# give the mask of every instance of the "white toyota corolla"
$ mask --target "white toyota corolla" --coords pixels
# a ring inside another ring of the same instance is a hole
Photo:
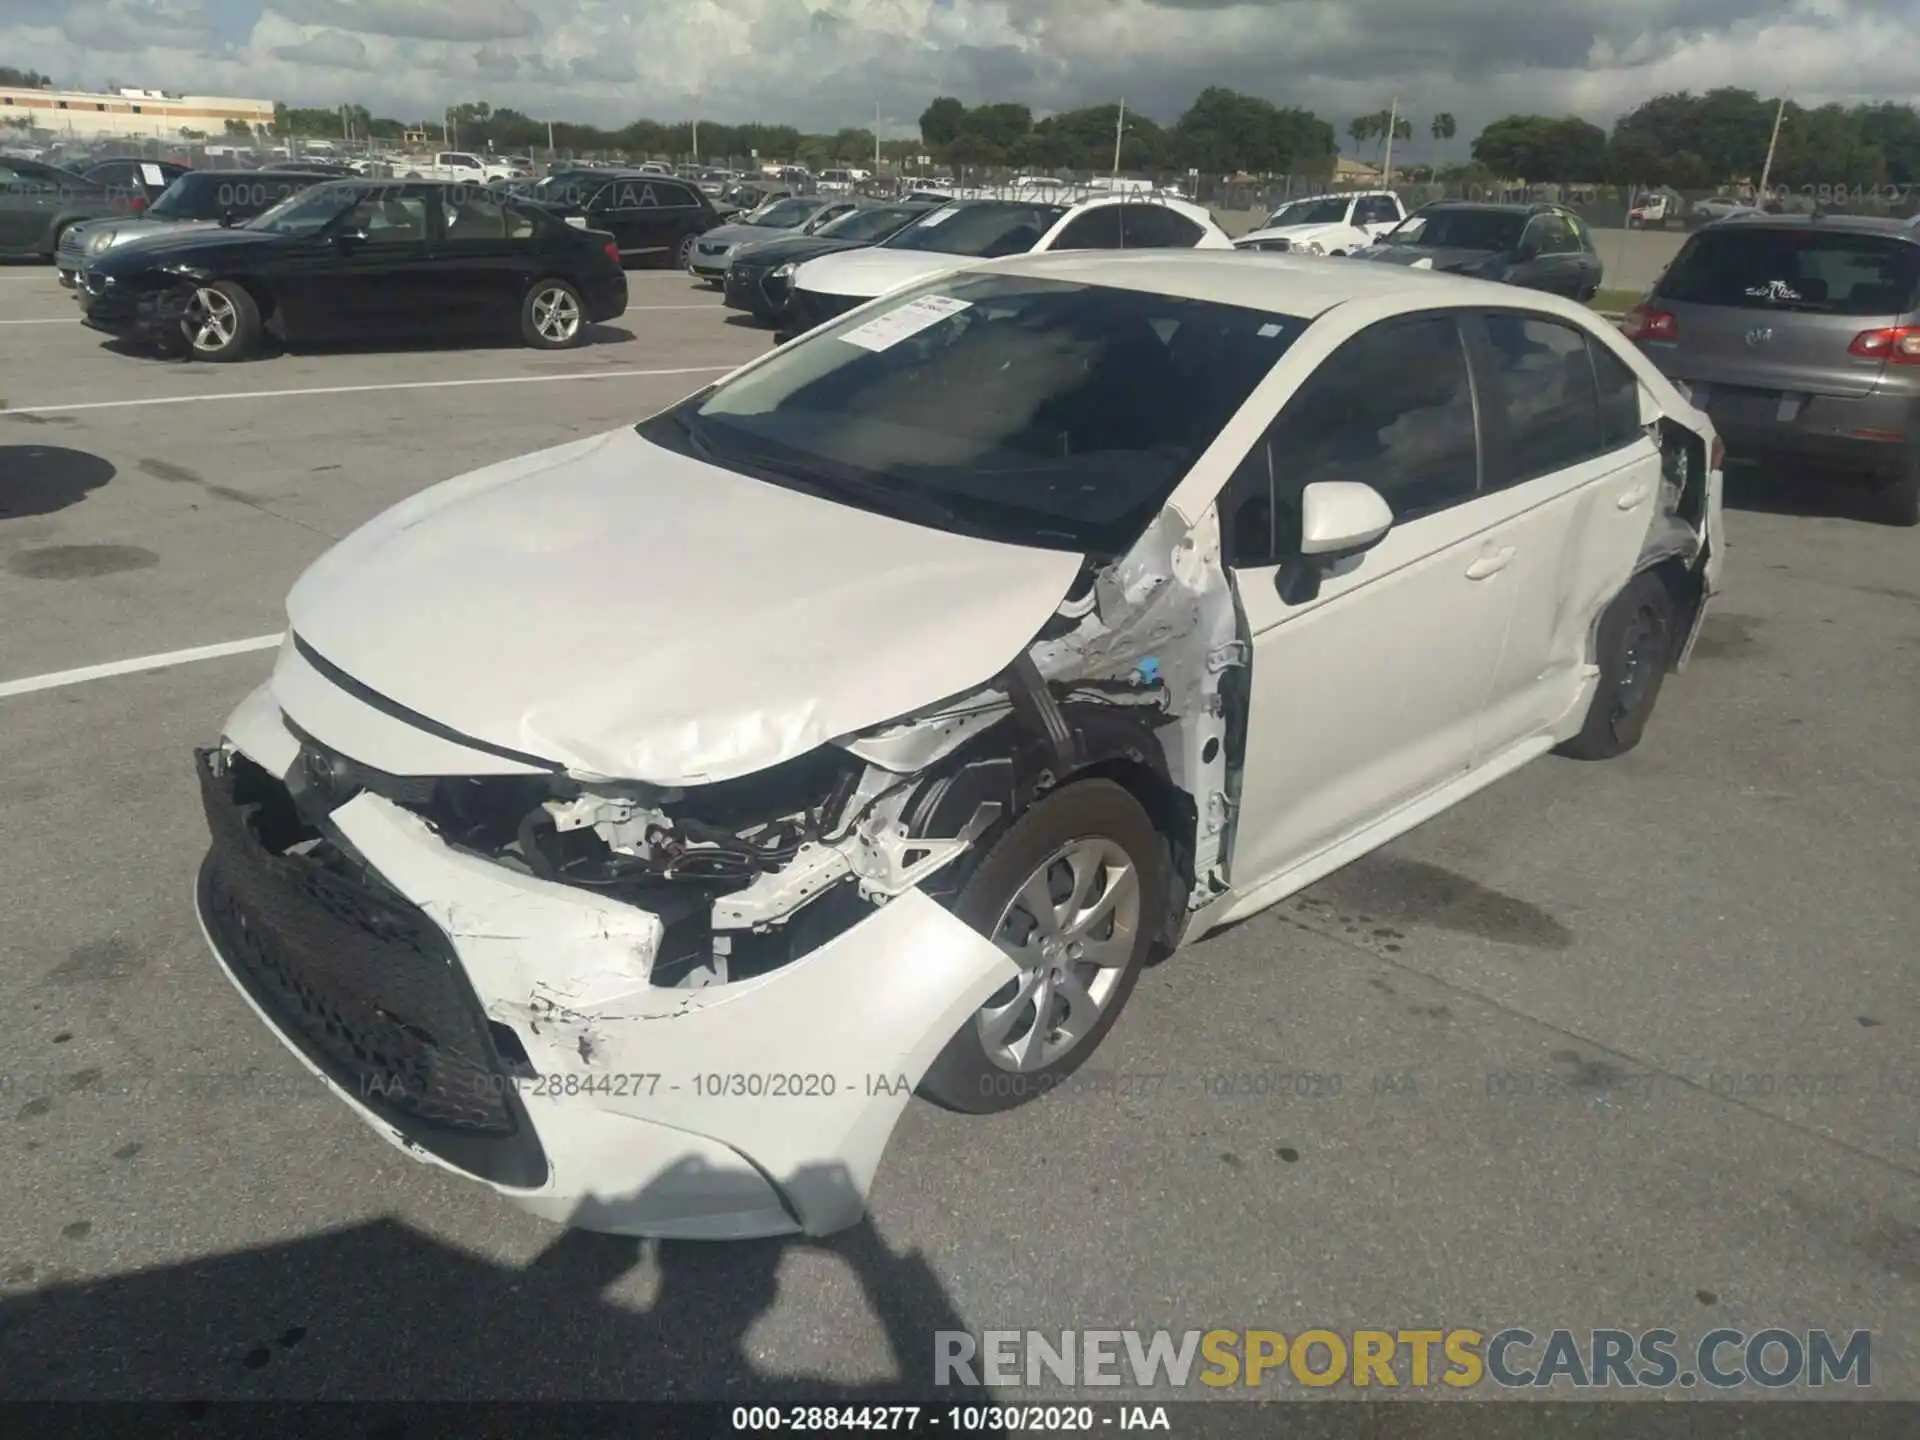
[[[346,538],[297,582],[275,671],[198,760],[212,840],[196,893],[209,944],[239,991],[280,1038],[388,1140],[559,1222],[628,1233],[704,1237],[826,1232],[853,1223],[909,1094],[969,1113],[1006,1109],[1061,1084],[1115,1024],[1146,958],[1274,903],[1547,752],[1603,759],[1638,742],[1666,674],[1683,664],[1722,565],[1720,448],[1707,419],[1608,325],[1569,301],[1451,276],[1287,257],[1169,251],[1018,256],[877,299],[639,424],[494,466],[424,491]]]

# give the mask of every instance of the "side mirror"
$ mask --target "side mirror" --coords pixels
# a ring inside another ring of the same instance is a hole
[[[1375,546],[1389,531],[1393,522],[1392,508],[1378,492],[1362,482],[1314,482],[1303,489],[1301,555],[1324,565],[1359,554]]]
[[[238,220],[237,210],[230,206],[223,209],[218,222],[221,228],[232,228]]]

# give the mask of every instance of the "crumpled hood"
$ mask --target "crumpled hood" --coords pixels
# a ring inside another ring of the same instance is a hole
[[[977,263],[973,258],[918,250],[893,249],[879,246],[824,256],[804,264],[794,275],[794,287],[822,294],[867,298],[877,297],[901,286]]]
[[[292,631],[321,657],[379,695],[469,737],[547,759],[578,773],[688,786],[747,774],[989,682],[1030,642],[1071,586],[1083,557],[956,536],[791,491],[664,450],[625,428],[472,473],[422,492],[363,526],[321,557],[297,582],[286,603]]]

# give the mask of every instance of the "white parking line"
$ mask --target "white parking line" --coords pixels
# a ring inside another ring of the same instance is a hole
[[[626,378],[642,378],[725,373],[739,367],[732,365],[638,370],[632,369],[521,376],[464,378],[439,380],[169,396],[31,406],[16,406],[0,409],[0,416],[10,415],[58,413],[224,401],[293,398],[315,396],[424,389],[548,383]]]
[[[0,326],[25,325],[75,324],[78,320],[78,315],[63,317],[0,320]]]
[[[0,699],[107,678],[274,648],[281,643],[283,636],[278,633],[269,635],[111,662],[65,671],[48,673],[0,683]]]

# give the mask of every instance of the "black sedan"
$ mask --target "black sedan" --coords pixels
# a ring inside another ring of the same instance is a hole
[[[75,173],[35,161],[0,156],[0,256],[54,256],[66,229],[89,220],[132,213],[135,208],[132,196]]]
[[[1589,229],[1574,213],[1554,206],[1443,202],[1424,207],[1355,255],[1367,261],[1419,267],[1495,280],[1587,301],[1601,288],[1603,268]]]
[[[510,332],[537,349],[561,349],[582,343],[587,326],[619,316],[627,306],[627,283],[612,236],[571,226],[542,208],[476,187],[440,182],[359,181],[323,181],[239,227],[189,228],[138,238],[88,261],[82,272],[79,296],[87,326],[170,353],[223,362],[254,354],[267,330],[284,340],[384,340]]]
[[[813,234],[791,234],[746,245],[735,250],[725,275],[725,305],[746,312],[764,321],[776,321],[787,313],[791,299],[791,277],[800,264],[825,253],[867,247],[887,238],[937,206],[931,203],[898,203],[856,209],[832,221]]]

